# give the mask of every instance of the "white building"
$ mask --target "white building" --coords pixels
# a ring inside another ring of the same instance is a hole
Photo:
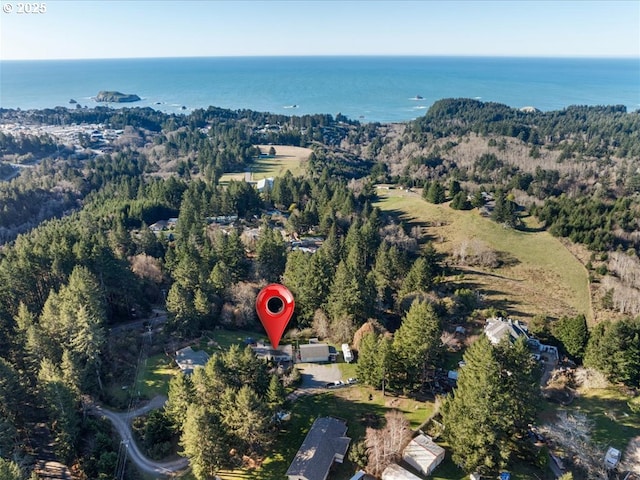
[[[403,451],[403,460],[417,471],[425,475],[430,475],[433,471],[445,458],[445,450],[437,444],[433,442],[432,438],[424,434],[421,434],[410,441]]]
[[[382,474],[381,479],[384,480],[422,480],[421,478],[396,464],[391,464],[386,467]]]

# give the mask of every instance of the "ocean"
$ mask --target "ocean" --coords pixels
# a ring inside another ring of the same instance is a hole
[[[213,58],[174,58],[85,60],[0,61],[0,108],[36,109],[60,106],[75,107],[68,102],[73,98],[81,105],[90,107],[98,105],[92,98],[101,90],[113,90],[140,95],[142,101],[111,106],[147,106],[167,112],[184,113],[211,105],[231,109],[249,109],[291,115],[326,113],[334,115],[339,113],[364,122],[402,122],[424,115],[429,106],[439,99],[451,97],[464,97],[503,103],[516,108],[532,106],[544,111],[561,109],[571,105],[624,105],[631,111],[640,109],[640,59],[440,57],[217,57]]]

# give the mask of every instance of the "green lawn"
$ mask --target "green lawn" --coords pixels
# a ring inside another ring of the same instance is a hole
[[[348,436],[352,438],[352,444],[364,438],[366,427],[372,420],[382,418],[388,409],[397,409],[403,412],[411,424],[411,428],[417,428],[431,414],[433,405],[409,399],[388,396],[382,397],[381,392],[357,385],[325,392],[317,395],[300,397],[291,407],[292,417],[283,427],[276,440],[276,444],[271,450],[276,453],[267,458],[260,469],[256,471],[237,470],[220,472],[220,477],[224,480],[243,479],[274,480],[283,478],[286,471],[314,420],[320,416],[334,416],[348,421]],[[358,468],[346,459],[344,464],[338,466],[331,475],[331,480],[345,480],[350,478]],[[373,400],[369,400],[369,393],[373,393]],[[347,368],[352,366],[344,364]]]
[[[164,354],[158,354],[148,358],[140,367],[140,372],[136,381],[136,387],[142,397],[150,399],[158,395],[167,395],[168,391],[168,385],[170,378],[179,371],[174,361]]]
[[[235,344],[244,347],[244,340],[248,338],[252,338],[257,341],[263,340],[268,342],[265,330],[256,331],[248,330],[227,330],[221,329],[212,331],[206,332],[201,339],[199,345],[193,347],[205,350],[210,354],[228,350],[230,346]]]
[[[264,157],[255,159],[253,163],[246,168],[252,172],[252,180],[256,181],[265,178],[283,176],[288,169],[295,177],[304,174],[304,167],[303,163],[309,157],[311,150],[306,148],[275,145],[276,153],[275,157]],[[246,177],[244,172],[232,172],[222,175],[219,182],[223,184],[233,180],[242,180]],[[269,146],[261,146],[261,150],[265,153],[268,153]]]
[[[465,267],[460,269],[464,276],[451,279],[467,287],[481,290],[485,295],[488,305],[505,310],[516,318],[531,318],[535,313],[556,317],[581,313],[591,317],[587,270],[562,244],[559,240],[545,231],[537,229],[533,219],[524,219],[528,228],[517,230],[506,228],[479,214],[477,210],[459,211],[451,209],[447,204],[435,205],[422,200],[419,194],[400,190],[378,191],[379,199],[375,204],[383,210],[397,215],[405,222],[426,228],[426,234],[439,252],[451,253],[464,241],[478,240],[497,252],[504,262],[500,268]]]
[[[640,435],[640,415],[632,412],[627,403],[632,398],[613,388],[601,389],[581,390],[579,395],[566,411],[578,411],[584,413],[594,422],[593,439],[596,443],[607,446],[613,446],[623,451],[632,438]]]

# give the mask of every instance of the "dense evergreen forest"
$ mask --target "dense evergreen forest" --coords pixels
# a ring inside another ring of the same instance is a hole
[[[170,115],[146,108],[51,109],[38,111],[0,110],[0,125],[32,126],[33,130],[0,131],[0,161],[20,167],[19,174],[0,183],[0,466],[10,480],[28,478],[46,442],[32,437],[37,424],[43,424],[55,447],[52,455],[73,468],[80,478],[111,478],[119,469],[118,443],[106,424],[84,414],[91,400],[126,409],[111,387],[131,379],[131,367],[145,340],[119,335],[117,327],[150,315],[154,306],[166,307],[168,316],[159,350],[217,329],[255,328],[254,296],[266,282],[283,281],[296,297],[295,333],[358,345],[360,381],[400,394],[426,394],[431,372],[444,366],[443,333],[462,322],[505,313],[482,303],[481,292],[458,288],[446,279],[456,274],[452,260],[437,253],[426,236],[376,207],[376,183],[423,190],[422,200],[462,210],[481,209],[505,228],[525,228],[524,219],[531,215],[554,236],[564,237],[591,250],[590,279],[600,284],[601,307],[617,315],[587,330],[584,315],[545,322],[538,332],[577,362],[600,370],[611,380],[636,389],[640,383],[640,285],[640,114],[621,107],[571,107],[555,112],[526,111],[462,98],[436,102],[421,119],[401,125],[361,124],[340,115],[285,116],[212,107],[184,115]],[[284,388],[296,380],[271,370],[248,350],[233,349],[215,356],[193,377],[176,376],[170,385],[168,405],[154,418],[148,443],[167,446],[177,437],[197,479],[209,478],[221,467],[232,467],[268,452],[274,426],[268,420],[284,403]],[[496,472],[514,458],[530,455],[522,442],[533,416],[539,373],[523,345],[510,350],[481,341],[468,351],[469,368],[498,370],[490,384],[475,384],[470,373],[461,378],[459,393],[445,404],[442,417],[459,446],[454,455],[468,471]],[[223,173],[250,170],[263,153],[256,145],[308,146],[312,150],[302,177],[286,173],[262,191],[243,181],[220,182]],[[471,393],[478,389],[492,389],[495,403],[512,413],[498,426]],[[292,240],[308,236],[322,239],[315,253],[292,248]],[[487,429],[495,431],[496,443],[478,452],[478,437]],[[482,429],[464,419],[469,405],[475,405]],[[173,230],[159,233],[150,226],[177,217]],[[231,217],[230,226],[216,223],[216,217]],[[114,131],[110,143],[101,135]],[[504,369],[519,373],[504,378]],[[40,133],[38,126],[56,127]]]

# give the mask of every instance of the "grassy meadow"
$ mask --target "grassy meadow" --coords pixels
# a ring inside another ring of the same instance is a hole
[[[312,151],[308,148],[280,145],[272,145],[276,151],[275,157],[264,157],[256,159],[250,167],[252,174],[252,180],[256,181],[264,178],[282,176],[289,170],[295,176],[304,174],[304,163],[308,158]],[[221,184],[227,183],[231,180],[242,180],[246,177],[244,172],[234,172],[224,174],[220,179]],[[257,145],[265,155],[269,150],[272,147],[268,145]]]
[[[565,248],[559,240],[535,225],[533,219],[525,218],[525,227],[521,230],[504,228],[487,218],[482,217],[477,210],[458,211],[451,208],[446,204],[434,205],[423,200],[418,193],[401,190],[379,190],[376,205],[384,211],[397,215],[402,221],[425,229],[427,236],[438,251],[449,254],[457,250],[464,241],[479,241],[498,253],[503,265],[497,268],[489,268],[465,266],[458,268],[462,274],[453,280],[469,288],[477,289],[485,295],[487,305],[505,310],[515,318],[527,319],[539,314],[557,318],[563,315],[574,315],[581,312],[591,317],[590,298],[587,272],[583,265]]]

